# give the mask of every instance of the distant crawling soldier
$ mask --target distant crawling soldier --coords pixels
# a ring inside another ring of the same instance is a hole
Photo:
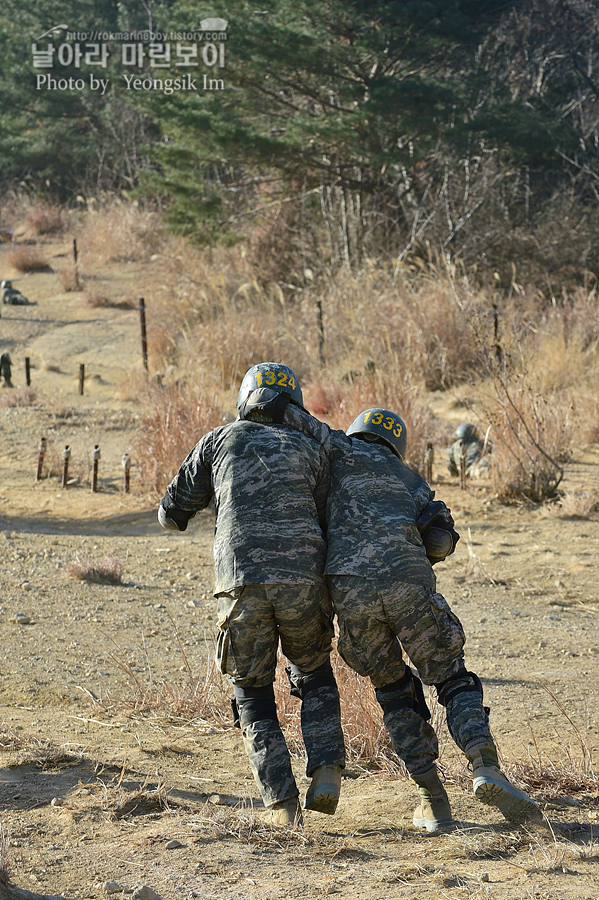
[[[0,357],[0,376],[3,380],[3,387],[7,387],[12,388],[11,373],[12,362],[9,353],[5,352]]]
[[[462,454],[465,459],[465,474],[469,477],[489,477],[491,462],[489,455],[490,449],[481,438],[475,425],[468,423],[461,423],[455,431],[456,440],[449,449],[448,468],[450,475],[459,476]]]
[[[0,285],[1,289],[1,297],[3,305],[30,305],[30,302],[22,293],[12,286],[12,282],[8,280],[3,280]]]
[[[452,553],[458,540],[448,508],[435,498],[427,483],[404,463],[406,432],[402,419],[390,410],[374,408],[361,413],[346,432],[333,431],[298,407],[288,404],[283,421],[322,441],[331,462],[331,484],[327,507],[327,561],[325,571],[339,624],[338,650],[348,665],[371,680],[394,748],[416,785],[421,801],[412,818],[415,825],[433,833],[454,825],[448,797],[437,770],[438,744],[421,683],[435,686],[439,703],[445,707],[450,735],[472,764],[474,794],[482,802],[496,806],[509,821],[518,823],[541,818],[539,807],[500,772],[496,748],[491,734],[480,679],[465,667],[463,648],[466,639],[461,623],[437,589],[432,565]],[[402,646],[417,670],[418,675],[402,661]],[[246,407],[261,400],[257,391]]]
[[[333,814],[338,802],[345,757],[338,690],[330,663],[333,613],[323,573],[327,548],[323,532],[330,469],[326,453],[318,441],[280,422],[287,402],[300,408],[304,402],[296,375],[287,366],[268,362],[251,367],[242,381],[237,406],[242,412],[248,395],[260,385],[268,385],[273,410],[254,409],[245,420],[240,418],[205,435],[186,458],[160,503],[159,520],[164,527],[184,531],[190,519],[214,498],[215,517],[214,553],[218,624],[217,662],[234,686],[234,703],[253,774],[273,822],[287,825],[301,821],[296,784],[287,747],[277,717],[273,686],[279,642],[291,664],[287,670],[293,694],[301,699],[301,725],[306,752],[308,776],[313,777],[303,808]]]

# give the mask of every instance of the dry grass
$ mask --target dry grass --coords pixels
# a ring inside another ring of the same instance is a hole
[[[65,568],[65,576],[89,583],[118,585],[122,583],[122,577],[124,569],[124,561],[114,556],[108,555],[99,561],[93,561],[76,556]]]
[[[30,272],[34,272],[47,271],[51,269],[48,259],[38,249],[25,246],[12,246],[5,256],[6,264],[17,271],[25,273]]]
[[[22,749],[28,743],[29,737],[24,732],[12,730],[10,726],[3,722],[0,726],[0,751],[14,751]]]
[[[132,816],[150,815],[163,812],[169,809],[166,787],[161,783],[152,789],[146,785],[134,791],[127,791],[119,784],[114,792],[107,790],[104,798],[103,809],[109,813],[112,820],[120,820]]]
[[[468,414],[493,431],[493,486],[501,500],[539,503],[557,496],[563,467],[576,443],[598,439],[599,348],[598,301],[595,289],[576,288],[556,305],[548,305],[540,291],[515,285],[506,298],[482,287],[450,258],[434,255],[393,266],[369,260],[357,273],[343,269],[307,279],[299,273],[295,286],[275,279],[279,260],[265,270],[260,257],[245,245],[201,250],[165,233],[159,214],[130,203],[111,203],[87,211],[79,240],[82,259],[156,262],[143,289],[151,298],[148,331],[151,370],[166,384],[186,385],[190,398],[195,391],[212,411],[232,410],[236,390],[245,371],[256,362],[274,358],[293,367],[305,392],[308,407],[336,427],[346,427],[361,410],[372,405],[388,407],[402,416],[408,427],[408,459],[421,472],[425,444],[444,445],[448,440],[448,428],[429,413],[427,392],[467,384],[475,407]],[[126,393],[150,411],[140,436],[141,486],[159,491],[190,445],[169,447],[169,460],[157,472],[150,455],[156,448],[147,438],[148,423],[154,423],[156,395],[139,385],[127,384]],[[221,421],[207,410],[199,425],[202,430]],[[96,306],[112,303],[104,295],[90,295],[86,302]],[[183,410],[175,418],[194,418]]]
[[[0,392],[0,408],[17,407],[28,407],[35,404],[37,397],[35,390],[30,387],[22,387]]]
[[[40,205],[31,209],[27,216],[27,222],[30,229],[35,235],[54,235],[62,231],[66,223],[65,210],[61,207]]]
[[[138,304],[133,298],[117,299],[113,299],[106,296],[103,293],[97,292],[87,292],[84,296],[84,301],[85,305],[94,308],[110,308],[133,309],[137,308]]]
[[[60,286],[63,292],[79,292],[83,290],[83,285],[77,269],[71,268],[60,271],[57,275]]]
[[[146,412],[138,430],[134,455],[139,461],[141,483],[145,489],[161,495],[184,459],[204,433],[223,423],[224,415],[214,399],[189,386],[178,386],[168,389],[148,385],[143,395]]]
[[[97,210],[89,212],[82,233],[78,240],[82,261],[123,262],[144,261],[163,250],[165,242],[165,230],[160,216],[154,212],[143,210],[137,205],[117,201]]]
[[[559,518],[589,519],[597,509],[599,502],[599,498],[596,493],[588,492],[579,492],[573,491],[564,493],[560,498],[557,503],[549,507],[551,514]]]

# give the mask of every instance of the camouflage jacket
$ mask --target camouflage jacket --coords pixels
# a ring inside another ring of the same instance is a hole
[[[163,503],[191,513],[201,510],[214,498],[216,519],[214,540],[215,594],[246,584],[315,583],[322,577],[326,555],[326,542],[323,534],[330,469],[323,447],[309,436],[285,425],[263,424],[239,420],[206,434],[191,451],[167,489]]]
[[[387,447],[349,437],[342,431],[333,430],[293,404],[288,405],[283,421],[318,440],[326,450],[331,466],[331,484],[327,505],[327,533],[328,549],[325,573],[329,575],[355,575],[378,579],[399,578],[403,581],[434,587],[436,580],[416,523],[434,497],[434,493],[425,481],[404,463]]]

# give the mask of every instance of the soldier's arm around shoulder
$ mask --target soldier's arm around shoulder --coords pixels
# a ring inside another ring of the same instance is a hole
[[[251,392],[239,409],[238,414],[240,419],[255,419],[268,422],[279,424],[284,424],[297,430],[321,444],[327,453],[329,452],[331,431],[330,427],[313,416],[304,408],[290,401],[290,397],[285,393],[281,393],[266,387],[261,387]]]
[[[213,496],[212,477],[212,444],[213,434],[211,431],[199,441],[183,462],[178,472],[169,485],[159,505],[158,520],[161,526],[169,530],[185,531],[189,521],[199,511],[207,506]]]

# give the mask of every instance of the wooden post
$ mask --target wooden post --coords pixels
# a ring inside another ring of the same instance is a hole
[[[317,317],[318,339],[318,345],[320,362],[323,368],[325,364],[324,351],[324,332],[323,321],[322,302],[320,299],[316,301]]]
[[[131,459],[129,455],[125,453],[122,458],[122,464],[124,471],[124,493],[130,493],[130,477]]]
[[[140,298],[139,305],[140,314],[141,336],[142,356],[144,369],[148,372],[148,361],[147,338],[146,322],[145,303],[144,298]]]
[[[68,473],[69,461],[71,454],[71,450],[69,445],[66,445],[63,451],[63,464],[62,479],[61,484],[62,488],[66,488],[68,480]]]
[[[38,459],[36,475],[36,481],[41,480],[45,455],[47,446],[47,442],[45,437],[41,437],[39,446],[38,451]]]
[[[25,357],[25,368],[26,386],[30,386],[31,382],[30,369],[30,359],[29,357]]]
[[[462,490],[466,490],[466,456],[467,448],[466,444],[462,440],[460,448],[460,463],[459,467],[460,487]]]
[[[78,391],[79,395],[83,395],[84,393],[85,369],[85,365],[80,363],[79,370],[79,384]]]
[[[425,452],[425,480],[429,485],[432,484],[433,472],[434,452],[433,443],[427,443],[427,448]]]
[[[93,458],[92,479],[91,488],[92,492],[97,492],[98,470],[98,462],[100,458],[100,450],[99,445],[95,445],[92,460]]]

